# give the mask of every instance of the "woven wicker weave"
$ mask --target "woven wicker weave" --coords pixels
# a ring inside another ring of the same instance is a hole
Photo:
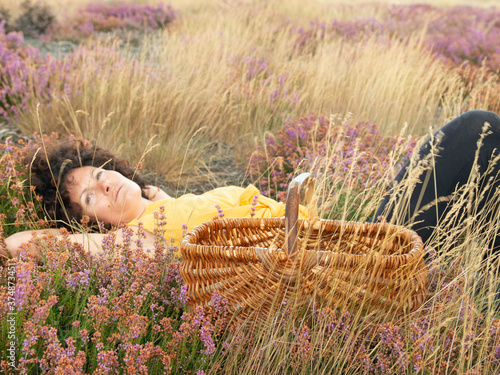
[[[421,305],[424,299],[427,280],[427,270],[423,260],[424,251],[422,241],[416,233],[403,227],[382,223],[362,223],[328,220],[298,220],[296,225],[288,225],[297,219],[290,219],[287,211],[287,218],[241,219],[219,219],[204,223],[187,234],[181,245],[182,258],[181,274],[188,288],[189,307],[208,306],[215,291],[228,300],[230,310],[236,314],[236,322],[250,318],[253,322],[264,322],[274,315],[285,301],[292,301],[295,307],[317,301],[336,307],[360,308],[368,312],[379,311],[391,314],[399,314],[411,311]],[[296,228],[297,235],[292,235]]]

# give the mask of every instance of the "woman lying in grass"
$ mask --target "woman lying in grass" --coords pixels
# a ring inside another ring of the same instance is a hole
[[[232,186],[216,189],[199,196],[188,194],[176,199],[169,196],[158,188],[146,185],[145,181],[124,161],[117,158],[107,151],[79,140],[65,142],[27,157],[25,161],[31,168],[28,181],[42,197],[45,210],[49,218],[56,223],[67,223],[80,220],[86,214],[94,223],[111,228],[124,224],[130,227],[142,227],[145,231],[145,237],[142,241],[144,248],[153,247],[155,228],[161,228],[166,239],[178,246],[184,232],[223,213],[225,217],[278,217],[284,215],[284,205],[273,200],[259,195],[259,191],[251,184],[246,189]],[[391,193],[385,197],[375,216],[385,215],[388,221],[406,225],[415,230],[425,242],[432,236],[440,219],[445,218],[453,206],[453,197],[460,188],[470,183],[471,176],[482,175],[481,182],[473,192],[475,213],[489,207],[488,220],[496,219],[495,210],[490,207],[497,199],[496,191],[500,184],[499,176],[500,162],[489,162],[500,154],[500,118],[495,113],[477,110],[467,112],[444,126],[420,148],[417,160],[409,161],[395,179]],[[100,251],[100,244],[106,235],[98,233],[84,234],[70,234],[72,240],[83,245],[85,249],[93,253]],[[7,248],[11,256],[15,257],[21,245],[31,238],[32,230],[14,234],[6,239]],[[398,190],[408,177],[417,163],[424,171],[410,193]],[[122,235],[116,230],[116,244],[123,241]],[[59,229],[51,229],[55,236],[62,235]],[[467,207],[462,208],[464,221],[467,216]],[[41,256],[36,250],[31,249],[37,258]],[[476,175],[474,165],[479,166]],[[301,217],[305,217],[305,211],[301,211]],[[459,226],[463,223],[458,221],[454,225]]]
[[[62,226],[75,221],[80,221],[86,214],[92,222],[104,228],[117,228],[122,224],[136,229],[141,225],[145,238],[140,239],[144,248],[153,248],[155,228],[162,230],[165,238],[174,246],[179,246],[183,233],[204,222],[218,216],[233,217],[278,217],[284,215],[285,205],[259,195],[259,191],[251,184],[246,189],[233,186],[216,189],[201,195],[186,194],[176,199],[172,198],[159,188],[147,185],[143,178],[128,166],[127,162],[116,157],[106,150],[79,139],[60,143],[46,149],[40,149],[25,158],[24,163],[31,166],[27,181],[41,197],[45,212],[50,221]],[[100,245],[106,235],[99,233],[76,233],[70,235],[72,240],[83,245],[85,249],[93,253],[100,251]],[[28,242],[34,232],[46,233],[46,230],[19,232],[5,239],[10,256],[15,257],[21,244]],[[116,229],[116,244],[124,242],[121,231]],[[58,236],[62,234],[60,229],[50,229],[51,234]],[[36,258],[40,259],[40,253],[32,246],[31,251]],[[138,239],[136,234],[133,243]]]

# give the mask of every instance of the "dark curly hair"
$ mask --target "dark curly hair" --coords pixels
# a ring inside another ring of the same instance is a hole
[[[145,197],[144,191],[147,182],[137,173],[135,169],[128,166],[128,162],[115,156],[110,152],[94,144],[79,138],[74,138],[66,141],[60,141],[52,145],[37,148],[26,156],[24,161],[28,169],[28,184],[34,188],[36,194],[42,197],[42,204],[45,213],[55,226],[71,227],[71,222],[82,220],[82,210],[78,204],[70,201],[68,186],[68,174],[73,170],[80,167],[89,166],[97,167],[118,172],[137,183],[141,188]]]

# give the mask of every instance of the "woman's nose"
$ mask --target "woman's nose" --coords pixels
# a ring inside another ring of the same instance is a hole
[[[98,185],[100,189],[103,193],[107,195],[108,194],[111,192],[111,185],[110,181],[106,178],[98,182]]]

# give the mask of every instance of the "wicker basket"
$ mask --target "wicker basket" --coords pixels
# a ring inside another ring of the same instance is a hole
[[[188,288],[189,308],[210,305],[212,296],[215,291],[228,300],[230,309],[235,315],[235,321],[251,320],[255,322],[271,321],[285,301],[299,307],[315,301],[336,308],[361,309],[368,312],[378,311],[392,316],[412,311],[423,303],[428,273],[423,260],[424,251],[422,241],[416,233],[403,227],[382,223],[362,223],[328,220],[297,220],[299,189],[309,178],[303,174],[291,182],[287,195],[286,214],[285,218],[241,219],[219,219],[204,223],[187,234],[181,244],[182,261],[181,274]]]

